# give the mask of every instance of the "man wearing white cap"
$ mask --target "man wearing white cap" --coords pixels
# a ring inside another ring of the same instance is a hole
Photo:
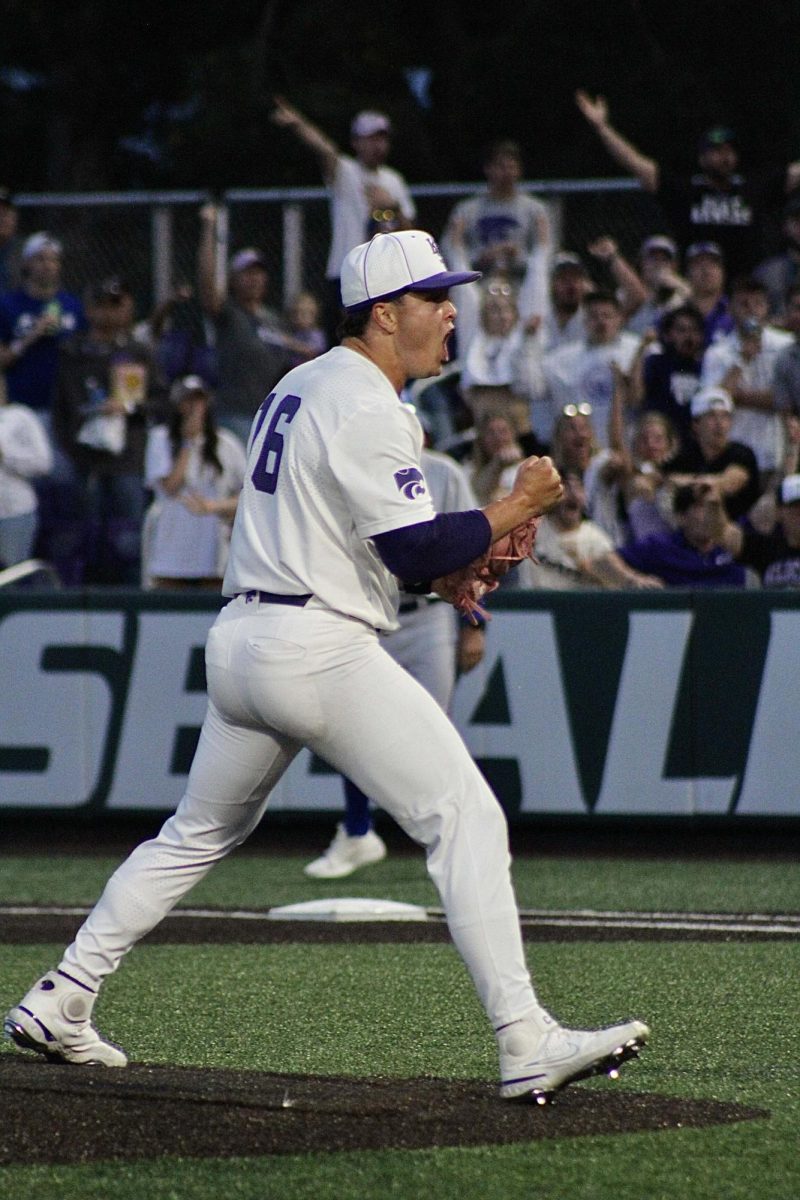
[[[250,246],[239,250],[229,260],[227,286],[219,286],[216,268],[216,245],[219,211],[216,205],[207,203],[200,210],[201,233],[198,248],[198,296],[203,310],[213,323],[217,366],[216,413],[218,421],[245,442],[254,414],[266,395],[292,364],[288,336],[282,316],[268,304],[269,274],[266,259],[260,250]]]
[[[693,435],[689,442],[663,469],[675,486],[713,483],[720,490],[728,515],[735,520],[745,515],[757,500],[761,492],[758,467],[753,451],[743,443],[730,440],[735,406],[729,393],[723,387],[707,387],[698,391],[691,400],[692,431]]]
[[[49,233],[41,232],[29,236],[22,246],[22,286],[0,296],[0,369],[5,370],[9,399],[13,402],[26,404],[42,415],[50,412],[58,362],[59,343],[62,339],[86,327],[85,315],[79,299],[61,287],[62,244]]]
[[[750,446],[755,453],[764,487],[774,486],[782,467],[785,451],[784,421],[773,383],[778,355],[793,342],[792,334],[767,324],[768,300],[766,287],[757,280],[745,277],[734,281],[731,289],[730,310],[735,326],[732,333],[712,344],[705,352],[701,373],[701,382],[706,385],[720,385],[730,392],[735,405],[732,437]]]
[[[209,633],[206,652],[209,704],[183,800],[155,840],[142,844],[116,872],[56,971],[48,972],[6,1016],[5,1032],[17,1045],[70,1062],[125,1066],[126,1055],[100,1037],[89,1020],[98,988],[123,957],[221,857],[243,841],[263,816],[270,792],[302,745],[309,747],[373,798],[426,850],[428,870],[439,891],[452,935],[498,1036],[502,1097],[544,1101],[572,1080],[613,1069],[639,1051],[650,1031],[638,1020],[595,1032],[565,1030],[539,1004],[528,972],[512,885],[506,824],[501,808],[447,716],[429,693],[385,652],[380,634],[395,628],[400,590],[448,592],[445,576],[477,559],[497,540],[559,501],[562,480],[548,458],[523,460],[510,495],[481,509],[436,515],[421,464],[422,426],[398,395],[410,377],[436,376],[446,360],[456,312],[447,289],[475,279],[475,273],[449,273],[432,237],[418,230],[380,235],[350,252],[342,267],[342,299],[348,314],[343,344],[290,372],[264,402],[253,425],[244,487],[236,515],[223,591],[231,598]]]
[[[291,131],[316,154],[330,195],[331,237],[327,266],[326,327],[331,342],[335,341],[340,312],[339,278],[344,257],[357,245],[377,232],[410,228],[416,215],[416,208],[405,180],[401,174],[385,164],[390,150],[392,129],[389,119],[384,113],[372,110],[361,111],[352,119],[350,132],[353,156],[343,153],[333,140],[284,99],[276,96],[272,117],[274,123]]]
[[[660,320],[664,313],[689,300],[690,284],[678,274],[678,249],[672,238],[664,235],[653,235],[644,239],[640,247],[638,259],[639,273],[646,292],[646,300],[627,318],[626,329],[641,336],[651,330],[658,330]]]
[[[34,410],[42,422],[50,440],[53,458],[52,470],[35,481],[39,510],[39,528],[34,553],[53,562],[58,559],[64,536],[64,514],[75,508],[74,473],[70,460],[55,438],[53,428],[53,412],[62,343],[72,335],[86,330],[86,317],[80,300],[61,286],[63,256],[61,242],[48,232],[40,231],[29,236],[21,248],[21,286],[0,295],[0,371],[4,371],[9,402]]]

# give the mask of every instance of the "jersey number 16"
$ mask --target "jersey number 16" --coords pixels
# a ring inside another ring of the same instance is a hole
[[[284,447],[284,432],[295,416],[301,404],[301,397],[289,394],[283,397],[271,417],[264,440],[251,476],[253,484],[258,491],[274,494],[277,484],[277,479]],[[274,401],[276,393],[271,393],[262,404],[252,441],[255,441]]]

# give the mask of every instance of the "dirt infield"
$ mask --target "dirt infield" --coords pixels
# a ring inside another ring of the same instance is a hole
[[[444,920],[412,921],[329,921],[267,919],[266,911],[259,919],[242,920],[221,912],[211,918],[171,914],[142,940],[142,944],[183,944],[376,943],[441,943],[451,940]],[[561,919],[523,918],[522,935],[527,942],[605,941],[638,940],[661,941],[775,941],[798,940],[800,927],[794,918],[791,925],[765,928],[766,919],[756,922],[744,915],[728,914],[718,927],[689,920],[682,923],[641,922],[637,925],[572,923],[567,915]],[[0,905],[0,944],[22,944],[71,943],[83,919],[83,915],[61,912],[13,912]]]
[[[497,1144],[719,1124],[767,1118],[768,1111],[735,1104],[627,1092],[614,1085],[572,1087],[549,1109],[500,1102],[495,1084],[474,1080],[337,1078],[133,1064],[123,1071],[50,1064],[28,1053],[0,1053],[0,1164],[25,1163],[60,1164],[149,1159],[165,1156],[203,1157],[263,1156],[309,1152]],[[448,936],[444,922],[336,922],[245,920],[222,914],[211,919],[170,916],[149,936],[151,941],[198,944],[216,942],[444,941]],[[29,944],[71,940],[83,917],[77,913],[2,912],[0,941]],[[533,925],[524,930],[529,939],[605,936],[609,931]],[[659,931],[639,929],[636,937],[659,937]],[[636,1063],[623,1069],[634,1076]]]
[[[768,1111],[709,1100],[691,1100],[622,1091],[615,1087],[572,1087],[549,1109],[499,1102],[494,1085],[483,1081],[443,1079],[365,1079],[288,1075],[133,1064],[123,1071],[51,1065],[32,1056],[5,1054],[0,1055],[0,1164],[27,1163],[67,1164],[150,1159],[166,1156],[207,1157],[261,1156],[377,1149],[408,1149],[514,1143],[547,1139],[714,1125],[769,1117]]]

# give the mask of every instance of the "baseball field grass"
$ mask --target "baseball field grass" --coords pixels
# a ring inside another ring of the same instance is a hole
[[[734,932],[724,940],[551,940],[526,944],[539,996],[564,1023],[590,1027],[635,1014],[651,1023],[653,1044],[616,1081],[594,1080],[580,1089],[735,1103],[762,1110],[761,1116],[722,1125],[543,1139],[499,1145],[218,1158],[105,1161],[70,1166],[10,1165],[0,1167],[2,1200],[286,1200],[349,1200],[384,1197],[478,1200],[745,1200],[796,1200],[800,1190],[796,1132],[800,1124],[800,938],[741,940]],[[459,958],[449,944],[242,944],[140,945],[104,987],[96,1023],[138,1062],[296,1074],[493,1080],[497,1071],[493,1039]],[[792,859],[518,856],[514,868],[520,906],[557,911],[594,910],[721,914],[800,914],[800,873]],[[185,901],[196,908],[254,909],[326,896],[364,896],[436,905],[420,855],[399,854],[349,880],[323,884],[305,879],[301,867],[308,857],[242,853],[219,866]],[[118,858],[111,856],[0,856],[0,905],[91,904]],[[17,1002],[37,975],[57,962],[62,944],[0,945],[0,1011]],[[52,1067],[52,1088],[57,1091],[69,1069]],[[531,1108],[531,1129],[554,1114]]]

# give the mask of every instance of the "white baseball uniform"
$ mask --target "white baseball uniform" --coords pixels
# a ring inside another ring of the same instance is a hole
[[[426,852],[428,870],[439,891],[452,934],[493,1025],[500,1026],[539,1011],[527,967],[511,881],[506,822],[500,807],[448,717],[424,688],[386,654],[379,631],[395,627],[398,587],[369,540],[373,535],[433,518],[434,512],[420,463],[421,429],[381,371],[358,352],[341,346],[289,373],[259,411],[250,440],[247,476],[234,527],[223,591],[234,597],[218,616],[207,641],[208,708],[183,800],[157,836],[137,848],[110,879],[100,900],[66,952],[60,968],[95,990],[121,959],[221,857],[246,838],[264,814],[270,791],[301,746],[305,744],[377,801]]]

